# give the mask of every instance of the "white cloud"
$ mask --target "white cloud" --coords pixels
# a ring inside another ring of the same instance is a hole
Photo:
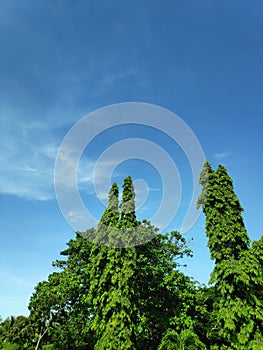
[[[114,84],[117,81],[122,80],[130,76],[131,76],[135,75],[135,71],[131,70],[128,70],[123,72],[110,75],[103,79],[102,83],[101,84],[101,88],[107,88]]]
[[[148,83],[140,78],[138,75],[135,69],[127,69],[127,70],[113,74],[107,76],[100,81],[97,88],[94,92],[93,95],[95,97],[102,95],[107,92],[115,86],[118,82],[122,82],[123,84],[123,80],[130,78],[132,78],[136,80],[137,84],[142,85],[144,85]],[[143,82],[142,84],[140,83]]]
[[[53,125],[38,123],[30,123],[25,120],[16,118],[11,114],[9,119],[4,114],[2,118],[1,138],[0,143],[2,151],[0,155],[0,160],[2,168],[0,176],[0,193],[5,194],[10,194],[32,200],[47,200],[55,198],[54,183],[54,171],[56,158],[60,143]],[[113,159],[101,162],[94,175],[93,173],[96,162],[83,156],[77,169],[73,169],[74,161],[74,152],[65,152],[63,161],[66,169],[72,168],[72,172],[77,176],[78,190],[84,190],[91,194],[98,196],[103,202],[107,201],[109,186],[105,181],[105,174],[109,174],[115,163]],[[69,190],[76,186],[75,177],[70,172],[61,170],[61,181],[65,190]],[[95,183],[97,194],[94,190],[93,183]]]
[[[5,194],[9,194],[33,200],[47,200],[55,198],[54,185],[54,167],[57,154],[63,135],[63,129],[65,129],[64,133],[68,132],[68,127],[73,124],[80,113],[73,108],[73,102],[61,104],[60,99],[50,112],[45,111],[45,117],[43,118],[43,111],[36,115],[7,106],[4,102],[0,100],[0,145],[1,149],[0,158],[1,165],[0,182],[0,193]],[[79,180],[84,182],[84,176]],[[67,185],[65,175],[65,186]],[[85,180],[88,181],[87,174]]]
[[[0,193],[6,194],[10,194],[30,199],[45,200],[49,199],[53,197],[53,171],[57,147],[56,140],[51,126],[38,122],[27,120],[24,116],[17,112],[6,109],[6,111],[1,111],[1,126],[0,144],[2,151],[0,155],[1,168],[0,181]]]
[[[215,158],[220,161],[221,160],[226,158],[232,154],[229,152],[218,152],[220,153],[216,153],[214,154],[214,158]]]
[[[86,216],[81,215],[79,212],[71,210],[68,214],[68,219],[69,217],[70,222],[74,223],[78,223],[85,222],[86,224]]]

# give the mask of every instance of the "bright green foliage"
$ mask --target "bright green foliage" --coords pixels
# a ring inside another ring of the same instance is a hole
[[[178,270],[179,265],[178,261],[182,256],[191,254],[191,252],[186,246],[186,240],[176,231],[169,234],[155,234],[155,238],[141,245],[136,247],[137,253],[137,270],[135,276],[135,285],[139,291],[139,296],[137,300],[137,308],[139,323],[137,330],[137,349],[157,349],[159,343],[165,331],[171,326],[180,331],[190,324],[195,327],[198,322],[199,306],[195,297],[196,295],[195,285],[191,280]],[[140,231],[143,236],[147,231],[157,231],[149,222],[145,221],[140,227]]]
[[[124,182],[120,215],[118,209],[118,187],[114,183],[110,191],[108,206],[103,215],[97,229],[91,229],[84,233],[77,233],[76,239],[69,242],[66,250],[61,253],[66,258],[57,262],[53,265],[62,271],[51,274],[46,282],[41,282],[36,288],[30,302],[30,321],[34,329],[30,343],[35,347],[53,346],[57,350],[73,350],[139,349],[156,350],[166,329],[171,326],[179,332],[190,325],[194,330],[199,328],[201,304],[198,300],[195,284],[178,269],[178,259],[192,253],[186,246],[186,241],[178,232],[162,235],[147,221],[141,223],[136,220],[134,200],[135,196],[132,181],[129,176]],[[134,238],[147,242],[141,245],[125,248],[123,244]],[[85,238],[93,238],[93,242]],[[151,240],[146,240],[150,237],[155,237]],[[108,243],[103,245],[97,243]]]
[[[199,350],[206,349],[205,345],[201,342],[196,334],[191,330],[186,329],[179,333],[173,330],[169,329],[168,329],[164,336],[158,349],[159,350]]]
[[[216,260],[217,263],[228,258],[238,259],[240,252],[241,252],[248,248],[249,240],[243,221],[242,214],[243,209],[241,206],[233,188],[233,181],[228,175],[226,170],[221,164],[216,171],[212,171],[211,166],[206,162],[200,177],[200,183],[204,186],[203,191],[197,203],[202,204],[204,212],[206,216],[206,234],[209,239],[208,246],[210,250],[211,258]]]
[[[263,334],[262,332],[260,333],[256,333],[254,337],[254,340],[250,343],[249,348],[249,350],[262,350],[263,348]]]
[[[90,329],[94,332],[97,340],[93,350],[116,349],[131,350],[135,349],[135,323],[136,315],[134,307],[134,293],[132,280],[136,264],[136,250],[133,248],[117,248],[101,246],[96,246],[92,252],[90,262],[90,277],[91,283],[88,297],[92,304],[95,312],[95,316]],[[118,203],[118,188],[116,184],[113,185],[109,195],[109,204],[101,219],[98,229],[99,235],[101,230],[106,231],[110,243],[114,243],[113,246],[121,245],[122,235],[126,232],[121,229],[132,228],[135,221],[131,221],[135,214],[134,193],[131,177],[124,180],[124,188],[123,192],[122,209],[134,208],[134,212],[130,213],[126,212],[125,220],[119,220]]]
[[[215,260],[215,267],[211,277],[211,283],[215,283],[215,295],[213,305],[212,319],[215,321],[210,323],[211,329],[207,331],[210,335],[212,342],[216,342],[220,349],[247,349],[257,333],[261,333],[263,329],[262,294],[259,290],[262,286],[262,264],[262,260],[260,263],[260,253],[262,246],[260,242],[256,243],[249,250],[249,238],[245,228],[242,216],[242,208],[237,197],[234,192],[232,179],[228,175],[226,170],[221,164],[216,171],[212,170],[207,162],[201,175],[200,182],[203,186],[204,191],[200,197],[204,212],[206,216],[206,234],[208,238],[208,246],[210,250],[211,258]]]
[[[1,350],[19,350],[20,348],[21,347],[17,344],[13,343],[5,343],[4,343],[2,348],[1,346]]]
[[[120,216],[119,211],[119,200],[118,198],[119,194],[119,190],[117,184],[113,183],[108,196],[109,200],[108,205],[101,218],[96,231],[96,235],[89,237],[92,241],[97,243],[100,247],[101,245],[108,246],[118,246],[119,242],[119,238],[118,230],[114,229],[119,225],[119,220]],[[97,251],[97,247],[94,249]]]
[[[93,298],[93,302],[96,306],[96,314],[92,328],[95,332],[98,340],[93,350],[120,349],[135,349],[134,339],[135,325],[134,294],[132,283],[132,278],[134,273],[135,253],[134,248],[127,249],[123,248],[108,248],[108,261],[102,273],[102,277],[97,290],[103,291]],[[108,281],[107,285],[104,284],[104,276],[108,276]]]
[[[202,192],[198,199],[197,203],[197,207],[198,209],[201,205],[204,209],[206,199],[207,197],[208,188],[211,186],[212,180],[213,171],[208,161],[206,161],[201,172],[199,180],[199,184],[202,185]]]
[[[134,272],[133,266],[135,262],[133,249],[111,248],[102,246],[96,255],[91,256],[90,263],[90,290],[87,296],[87,300],[90,300],[93,309],[95,313],[94,318],[91,324],[91,331],[94,333],[97,340],[94,349],[98,350],[119,348],[122,349],[135,349],[133,342],[134,332],[134,309],[132,301],[133,297],[133,292],[131,280]]]
[[[135,196],[134,187],[132,181],[132,179],[129,175],[128,177],[124,179],[122,198],[121,206],[120,207],[121,211],[121,215],[119,227],[122,228],[130,228],[134,227],[138,225],[138,223],[136,219],[135,206]]]
[[[116,183],[113,183],[113,184],[109,193],[109,201],[108,206],[103,214],[99,223],[98,227],[100,230],[100,227],[104,225],[108,227],[115,227],[118,225],[119,219],[119,200],[118,202],[119,191],[118,187]]]
[[[121,205],[118,201],[119,190],[117,184],[113,184],[109,193],[109,203],[96,229],[90,229],[83,233],[78,232],[75,239],[69,241],[67,249],[62,252],[63,260],[56,261],[53,265],[61,271],[50,274],[47,281],[39,283],[36,287],[29,304],[30,314],[28,318],[23,317],[11,318],[0,323],[0,348],[35,350],[39,349],[74,350],[129,350],[200,349],[221,350],[225,349],[248,350],[259,350],[263,348],[263,238],[249,246],[249,240],[242,218],[242,208],[234,191],[232,181],[224,167],[220,166],[215,172],[207,161],[200,177],[200,184],[204,187],[198,202],[206,216],[206,231],[211,258],[215,260],[215,267],[211,277],[212,286],[208,288],[198,284],[179,270],[179,259],[185,256],[191,256],[191,250],[187,247],[185,238],[176,231],[166,234],[159,234],[157,229],[147,221],[140,222],[136,220],[134,187],[130,176],[124,180]]]

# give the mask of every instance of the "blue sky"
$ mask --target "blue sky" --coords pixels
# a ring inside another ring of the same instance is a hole
[[[58,148],[66,134],[80,118],[97,109],[113,104],[134,101],[158,105],[178,115],[193,130],[201,145],[207,158],[214,167],[221,163],[226,166],[230,175],[234,180],[235,189],[245,210],[244,215],[245,224],[252,239],[259,239],[262,234],[262,158],[263,140],[262,136],[263,48],[263,6],[261,1],[158,1],[40,1],[26,0],[22,2],[11,0],[0,3],[0,72],[1,164],[0,185],[1,207],[1,246],[0,274],[1,278],[0,315],[4,318],[10,315],[27,314],[27,304],[35,285],[53,271],[51,265],[70,238],[74,237],[74,232],[62,215],[56,200],[54,188],[54,167]],[[98,218],[105,209],[95,195],[90,174],[97,158],[110,144],[129,137],[146,138],[155,142],[169,153],[178,168],[182,183],[182,204],[168,229],[179,229],[192,190],[191,169],[180,147],[156,131],[134,125],[113,129],[99,135],[86,151],[80,164],[78,181],[82,199]],[[135,179],[143,179],[150,187],[149,195],[137,215],[149,218],[158,207],[162,190],[161,176],[150,164],[132,159],[114,169],[113,178],[121,186],[123,178],[131,174]],[[185,237],[195,237],[191,245],[195,254],[184,271],[203,283],[208,281],[212,266],[206,244],[203,214]],[[137,187],[138,201],[143,204],[145,183],[139,180]],[[108,173],[105,167],[102,175]]]

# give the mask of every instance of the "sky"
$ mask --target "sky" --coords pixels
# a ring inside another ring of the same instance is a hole
[[[79,121],[87,121],[90,132],[97,130],[96,135],[82,151],[75,174],[80,198],[95,220],[99,220],[107,203],[107,186],[115,180],[121,188],[124,177],[131,175],[135,184],[139,219],[151,219],[162,204],[166,178],[170,173],[168,163],[175,164],[173,188],[170,181],[164,202],[179,209],[167,226],[169,231],[181,228],[195,185],[189,161],[180,141],[173,139],[162,131],[167,127],[164,116],[157,128],[134,122],[121,125],[122,119],[117,117],[115,125],[105,130],[100,128],[100,110],[112,105],[133,102],[156,106],[177,116],[193,132],[206,158],[214,168],[223,163],[234,182],[234,188],[244,209],[243,217],[251,240],[258,240],[263,233],[262,196],[263,103],[263,5],[261,1],[158,1],[84,1],[8,0],[0,3],[0,134],[1,154],[0,190],[1,220],[0,270],[0,314],[3,319],[11,315],[28,314],[27,306],[35,286],[53,272],[52,263],[66,247],[66,242],[75,237],[74,230],[81,216],[72,204],[66,220],[57,201],[54,180],[56,159],[64,138],[70,134]],[[183,271],[202,283],[207,283],[213,266],[206,243],[204,215],[199,212],[193,226],[184,234],[195,256],[186,260],[188,266]],[[70,172],[64,172],[59,185],[67,187]],[[116,160],[126,141],[130,143],[122,160]],[[165,215],[158,217],[160,227],[166,220]],[[132,139],[137,139],[141,147],[133,147]],[[151,151],[147,151],[147,146],[144,140],[151,141]],[[155,154],[154,165],[146,157]],[[67,152],[66,165],[72,160]],[[93,177],[98,159],[100,165]]]

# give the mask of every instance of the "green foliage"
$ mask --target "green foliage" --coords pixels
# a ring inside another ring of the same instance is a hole
[[[95,334],[97,340],[94,349],[98,350],[113,348],[134,349],[133,341],[135,324],[134,321],[133,293],[131,280],[134,272],[135,256],[134,248],[127,249],[117,248],[106,248],[107,256],[107,260],[102,269],[95,274],[91,273],[95,270],[91,270],[90,280],[91,280],[89,297],[96,312],[92,324],[91,329]],[[91,269],[97,262],[97,255],[90,257]],[[102,247],[101,251],[105,252],[105,247]]]
[[[198,203],[202,203],[203,210],[206,216],[206,234],[209,239],[208,246],[210,250],[211,258],[216,260],[217,263],[228,258],[238,259],[240,253],[247,249],[249,245],[249,238],[244,225],[243,219],[241,214],[243,210],[233,188],[233,181],[228,175],[226,170],[221,164],[216,171],[212,170],[210,165],[206,162],[200,178],[200,182],[204,187]]]
[[[210,282],[215,285],[215,296],[213,302],[213,309],[210,319],[215,321],[210,323],[210,329],[208,333],[212,343],[217,343],[220,349],[247,349],[254,340],[257,333],[262,334],[263,329],[262,278],[262,244],[261,240],[249,247],[249,238],[245,228],[242,216],[242,208],[233,188],[233,182],[221,164],[215,172],[211,168],[207,161],[200,178],[200,182],[203,186],[203,192],[200,197],[199,201],[202,205],[206,218],[206,232],[211,258],[215,260],[215,267],[212,273]]]
[[[42,346],[42,350],[55,350],[55,348],[53,344],[50,344]]]
[[[178,333],[174,330],[168,329],[163,338],[160,345],[159,344],[158,350],[199,350],[206,349],[205,345],[201,342],[196,334],[190,329],[183,330],[179,333]]]
[[[199,184],[202,185],[202,192],[198,199],[197,203],[197,207],[198,209],[201,205],[204,209],[206,199],[207,197],[208,190],[211,185],[213,172],[211,166],[208,161],[206,161],[201,172],[199,180]]]
[[[108,206],[102,216],[98,226],[99,229],[104,226],[109,227],[115,227],[118,225],[119,219],[119,205],[118,201],[119,191],[118,187],[116,183],[113,183],[113,184],[110,191],[108,196],[109,200]]]
[[[4,346],[0,348],[3,350],[18,350],[20,349],[19,344],[10,343],[6,343],[3,345]]]
[[[7,348],[12,348],[12,344],[19,347],[19,349],[30,349],[31,341],[32,337],[33,329],[28,318],[24,316],[20,316],[16,317],[12,316],[4,321],[0,325],[0,349],[1,345]]]
[[[120,208],[121,212],[121,216],[119,226],[121,228],[129,228],[136,227],[138,224],[136,217],[135,208],[135,196],[134,187],[132,181],[132,179],[129,175],[128,177],[124,179],[123,187],[122,200]]]
[[[94,347],[95,350],[114,349],[132,350],[135,349],[135,330],[136,318],[133,283],[132,281],[136,266],[136,252],[135,248],[123,248],[101,247],[95,248],[92,252],[90,263],[91,270],[90,279],[91,282],[88,297],[95,311],[95,314],[91,329],[95,334],[97,341]],[[134,198],[135,198],[131,177],[124,179],[121,217],[120,221],[115,220],[120,217],[116,213],[118,202],[118,189],[116,184],[113,185],[109,195],[109,204],[101,220],[98,230],[106,230],[109,237],[109,243],[113,235],[115,246],[117,239],[120,246],[121,234],[127,234],[120,229],[132,228],[136,223]],[[114,215],[109,215],[106,213],[112,213],[114,210]],[[107,216],[107,221],[104,220]]]
[[[137,329],[138,349],[156,349],[165,330],[169,327],[170,323],[176,324],[179,328],[185,324],[190,317],[190,311],[186,305],[187,296],[194,292],[194,287],[190,280],[178,270],[178,259],[185,255],[190,255],[191,251],[187,248],[185,239],[177,232],[163,235],[156,233],[154,239],[141,245],[136,247],[137,253],[137,270],[135,276],[135,287],[138,291],[137,306],[139,322]],[[149,224],[146,220],[140,227],[141,231],[156,231],[156,228]]]
[[[212,286],[206,287],[197,283],[180,271],[180,259],[185,256],[191,256],[192,252],[187,246],[185,238],[177,231],[162,234],[148,221],[137,222],[135,210],[135,194],[131,176],[124,180],[121,205],[119,205],[119,192],[117,184],[113,184],[109,193],[109,202],[96,229],[76,233],[76,238],[69,241],[67,249],[61,252],[62,258],[52,265],[60,271],[50,274],[47,281],[39,282],[29,302],[30,317],[12,317],[0,323],[0,348],[35,350],[39,349],[74,350],[126,350],[145,349],[149,350],[194,349],[221,350],[225,349],[248,350],[258,350],[263,348],[263,237],[251,245],[242,218],[242,208],[233,188],[233,182],[224,167],[220,166],[215,172],[207,161],[199,178],[203,189],[197,205],[202,207],[206,217],[206,233],[211,256],[215,261],[215,267],[211,275]]]
[[[77,233],[76,239],[69,242],[66,250],[61,253],[66,259],[56,261],[53,265],[61,270],[50,275],[47,281],[39,283],[30,301],[30,323],[33,328],[30,344],[42,347],[53,344],[55,349],[93,349],[97,350],[110,349],[157,349],[163,334],[170,325],[180,330],[187,325],[198,326],[198,305],[195,284],[179,270],[178,259],[186,255],[191,255],[191,251],[187,248],[185,239],[177,232],[166,234],[158,234],[158,230],[148,222],[138,222],[135,213],[135,195],[131,177],[127,177],[124,181],[121,205],[118,209],[118,186],[113,184],[109,194],[109,203],[96,229],[89,230],[84,233]],[[147,243],[126,248],[122,246],[133,239],[140,240]],[[147,241],[147,237],[155,237],[151,240]]]

